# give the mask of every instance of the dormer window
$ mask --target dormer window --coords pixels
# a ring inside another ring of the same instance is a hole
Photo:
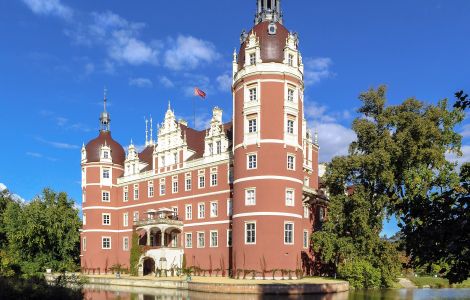
[[[288,65],[292,67],[294,66],[294,55],[290,54],[288,56]]]
[[[108,159],[109,157],[109,152],[108,151],[104,151],[103,153],[103,157],[104,159]]]
[[[217,154],[221,154],[222,150],[221,152],[221,141],[218,141],[216,142]]]
[[[256,63],[256,53],[251,53],[249,57],[250,57],[250,65],[255,65]]]

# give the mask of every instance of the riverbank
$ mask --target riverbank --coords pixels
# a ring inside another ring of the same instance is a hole
[[[421,277],[417,276],[419,277],[408,277],[409,280],[418,287],[421,288],[470,288],[470,279],[468,279],[459,284],[450,284],[448,280],[443,278],[435,277],[431,277],[425,276]]]
[[[137,287],[146,288],[173,289],[184,290],[196,292],[212,293],[235,294],[295,295],[314,294],[325,294],[345,292],[349,290],[349,284],[344,281],[320,278],[307,278],[296,280],[241,280],[222,277],[192,277],[191,281],[187,281],[182,277],[168,277],[164,278],[148,277],[132,277],[124,275],[120,278],[110,275],[83,275],[87,280],[87,285],[104,285],[119,286],[133,288]],[[50,280],[54,275],[49,275]]]

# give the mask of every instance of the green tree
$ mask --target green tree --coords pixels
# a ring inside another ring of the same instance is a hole
[[[57,271],[70,270],[76,270],[79,259],[79,245],[80,239],[79,232],[81,222],[78,216],[78,211],[74,206],[74,201],[69,198],[66,193],[56,193],[49,189],[45,189],[42,194],[26,204],[15,202],[8,203],[3,218],[8,245],[7,252],[10,259],[20,267],[20,272],[26,276],[32,276],[44,272],[45,268],[51,268]]]

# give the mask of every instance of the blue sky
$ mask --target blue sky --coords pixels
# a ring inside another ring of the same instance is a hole
[[[233,48],[239,48],[239,36],[242,29],[251,29],[256,0],[232,1],[116,1],[18,0],[0,2],[0,102],[1,112],[0,183],[26,199],[31,199],[46,186],[65,191],[78,200],[80,195],[80,146],[96,136],[104,85],[108,88],[113,136],[125,146],[132,138],[137,145],[144,144],[144,117],[152,115],[155,121],[161,121],[169,99],[178,116],[191,120],[192,87],[199,86],[208,93],[208,100],[197,104],[197,127],[203,127],[209,118],[212,107],[216,105],[224,109],[224,118],[228,120],[231,114],[230,75]],[[453,98],[453,93],[460,89],[470,90],[470,61],[468,57],[470,26],[469,20],[470,2],[466,0],[403,0],[387,1],[365,0],[333,0],[327,1],[298,0],[283,2],[285,25],[300,35],[302,52],[307,71],[306,114],[311,126],[319,130],[322,161],[328,161],[332,156],[345,153],[348,144],[355,136],[349,128],[359,104],[357,96],[360,92],[383,83],[389,85],[389,103],[398,103],[411,96],[434,104],[438,99]],[[464,136],[464,161],[470,160],[470,123],[468,119],[458,129]],[[385,227],[385,233],[389,234],[396,228],[394,224]]]

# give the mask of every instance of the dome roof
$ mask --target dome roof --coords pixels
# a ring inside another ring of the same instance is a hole
[[[86,146],[87,162],[100,162],[100,151],[102,146],[106,144],[111,150],[112,163],[123,165],[125,160],[125,152],[123,148],[119,143],[112,139],[110,131],[100,131],[99,136],[89,142]]]
[[[269,25],[272,23],[269,21],[264,21],[254,26],[248,34],[248,36],[254,32],[259,40],[261,56],[262,63],[276,62],[277,63],[283,63],[284,59],[284,48],[285,48],[287,39],[289,35],[289,31],[279,22],[275,23],[277,27],[277,30],[275,34],[270,34],[268,31]],[[242,44],[239,53],[238,57],[238,61],[239,69],[242,69],[244,67],[245,59],[245,52],[246,44],[249,38],[248,37]]]

